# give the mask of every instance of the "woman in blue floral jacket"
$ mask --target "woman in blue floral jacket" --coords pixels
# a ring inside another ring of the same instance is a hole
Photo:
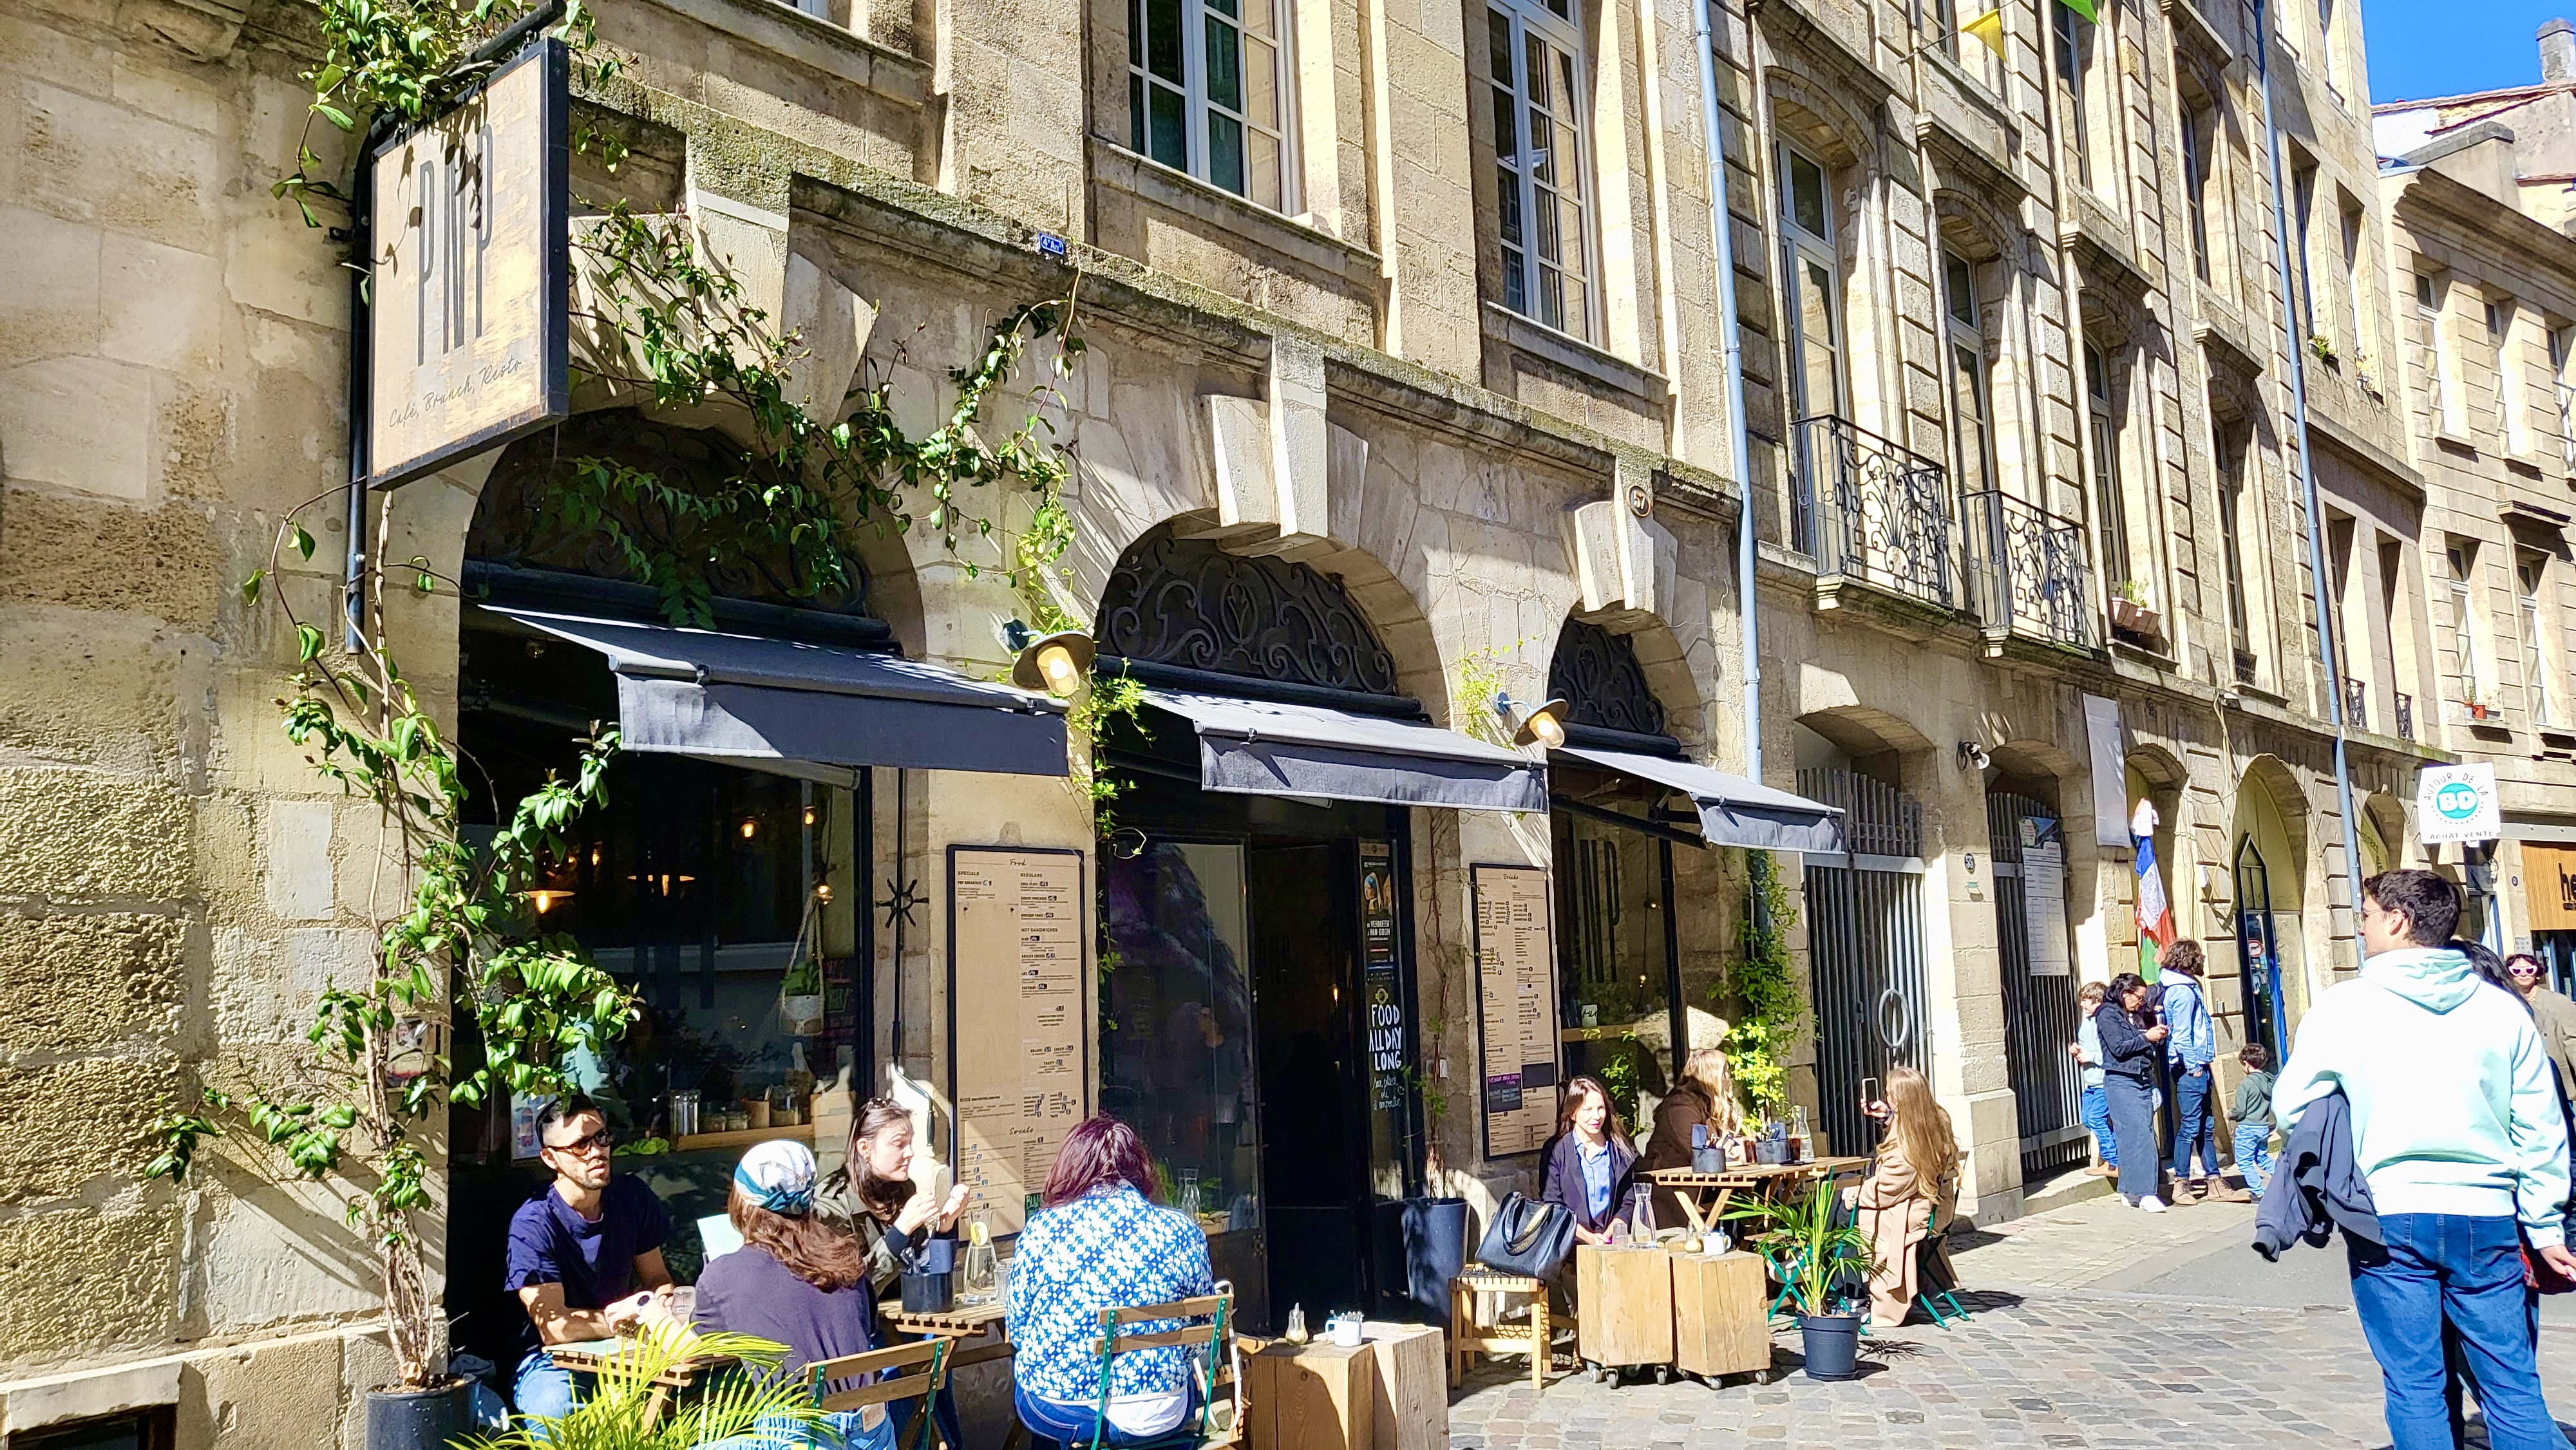
[[[1022,1421],[1039,1441],[1088,1444],[1096,1432],[1099,1382],[1098,1310],[1163,1303],[1214,1292],[1206,1239],[1199,1226],[1178,1212],[1156,1205],[1148,1155],[1132,1127],[1102,1114],[1080,1124],[1066,1136],[1044,1187],[1042,1209],[1021,1232],[1008,1279],[1008,1329],[1014,1348],[1015,1406]],[[1107,1417],[1108,1444],[1136,1443],[1166,1434],[1188,1417],[1194,1401],[1191,1350],[1174,1347],[1123,1354],[1115,1361]],[[1132,1326],[1134,1333],[1155,1333],[1183,1327],[1176,1321]]]

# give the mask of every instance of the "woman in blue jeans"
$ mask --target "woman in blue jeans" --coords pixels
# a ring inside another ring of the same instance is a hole
[[[2123,1199],[2150,1214],[2167,1211],[2157,1194],[2159,1164],[2151,1146],[2155,1143],[2154,1083],[2168,1029],[2161,1025],[2141,1028],[2137,1015],[2146,1005],[2147,986],[2137,973],[2122,973],[2109,984],[2104,1005],[2091,1020],[2102,1044],[2105,1094],[2115,1139],[2150,1149],[2127,1153],[2120,1167],[2119,1188]]]
[[[2093,1019],[2106,999],[2106,984],[2087,982],[2078,991],[2078,1004],[2084,1019],[2077,1040],[2069,1049],[2079,1064],[2082,1082],[2080,1113],[2082,1124],[2096,1139],[2099,1164],[2088,1172],[2116,1179],[2119,1168],[2118,1140],[2110,1118],[2100,1035]]]

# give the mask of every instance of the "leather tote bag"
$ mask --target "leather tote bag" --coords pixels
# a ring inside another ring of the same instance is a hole
[[[1550,1279],[1568,1256],[1575,1241],[1574,1220],[1562,1205],[1533,1201],[1515,1190],[1500,1205],[1481,1243],[1477,1257],[1487,1268],[1540,1279]]]

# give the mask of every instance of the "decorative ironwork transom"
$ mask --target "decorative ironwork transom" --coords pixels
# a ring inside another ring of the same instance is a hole
[[[1568,619],[1562,628],[1550,668],[1547,695],[1570,701],[1571,723],[1644,735],[1666,735],[1666,712],[1654,693],[1636,656],[1632,639],[1581,620]]]
[[[744,455],[741,447],[720,433],[654,424],[629,409],[585,414],[510,446],[495,468],[481,496],[466,544],[466,558],[486,563],[638,583],[623,552],[604,528],[577,522],[563,505],[560,484],[578,458],[606,458],[674,482],[730,468]],[[748,558],[729,548],[727,561],[705,565],[705,580],[713,596],[851,616],[868,616],[864,567],[856,557],[844,555],[852,590],[822,595],[797,593],[798,569],[783,549]],[[692,547],[702,527],[645,500],[613,502],[617,523],[646,550],[681,557],[714,552]]]
[[[1385,695],[1397,694],[1396,666],[1338,580],[1306,565],[1273,558],[1233,556],[1203,541],[1177,539],[1166,534],[1148,540],[1130,552],[1106,583],[1096,636],[1103,652],[1134,659],[1271,681]]]

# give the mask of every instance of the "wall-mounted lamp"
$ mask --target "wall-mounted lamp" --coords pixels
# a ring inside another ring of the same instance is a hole
[[[1002,627],[1003,643],[1016,654],[1011,681],[1021,689],[1045,692],[1060,698],[1072,695],[1095,656],[1096,647],[1092,637],[1078,630],[1059,631],[1041,636],[1020,620],[1012,619]]]
[[[538,889],[524,893],[533,905],[537,914],[541,916],[549,912],[553,905],[572,897],[574,893],[568,890],[554,889]]]
[[[1961,770],[1983,771],[1991,766],[1991,756],[1985,748],[1973,741],[1961,740],[1956,744],[1956,754]]]
[[[1536,706],[1525,710],[1513,702],[1507,693],[1498,692],[1493,703],[1496,713],[1515,728],[1513,740],[1516,745],[1527,745],[1536,742],[1550,749],[1562,748],[1566,740],[1565,724],[1570,715],[1570,703],[1563,698],[1551,698]]]

